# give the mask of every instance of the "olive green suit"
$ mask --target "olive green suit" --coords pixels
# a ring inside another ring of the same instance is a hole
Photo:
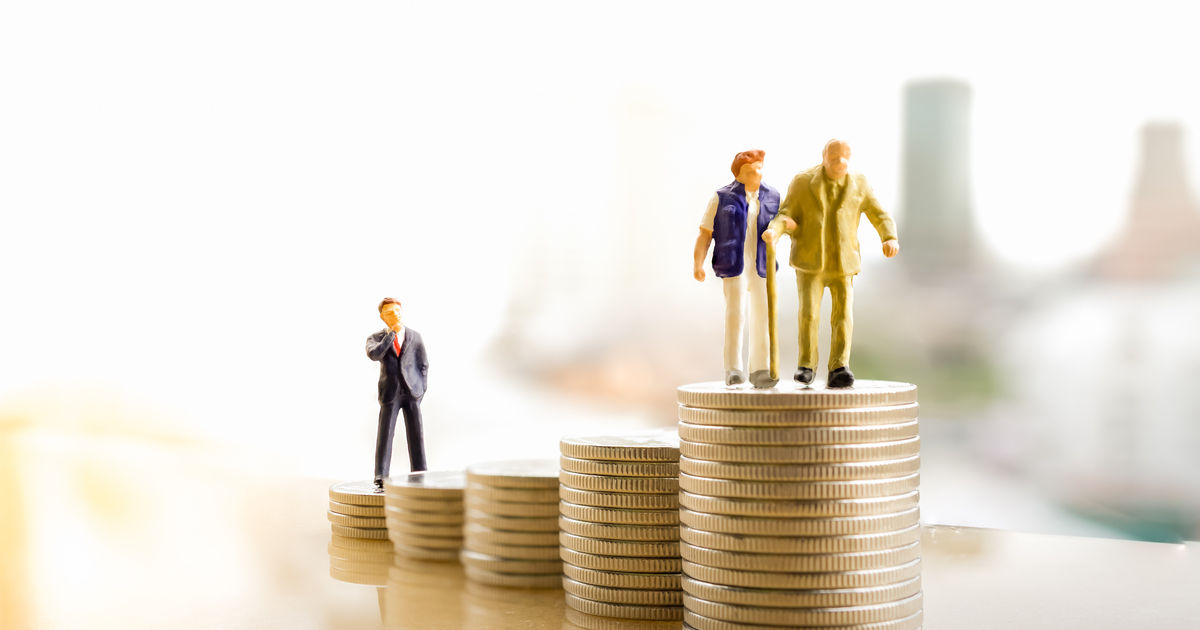
[[[853,277],[861,270],[858,230],[861,215],[865,213],[883,242],[897,239],[896,227],[890,215],[881,208],[864,176],[853,172],[848,173],[840,184],[840,192],[835,199],[829,199],[832,183],[825,175],[821,164],[797,174],[791,182],[778,214],[768,227],[778,234],[784,232],[783,217],[791,218],[798,227],[788,235],[792,238],[791,266],[796,270],[799,299],[799,366],[815,370],[818,358],[817,336],[821,301],[825,287],[829,287],[832,300],[831,316],[832,338],[828,369],[832,370],[848,365],[852,334]]]

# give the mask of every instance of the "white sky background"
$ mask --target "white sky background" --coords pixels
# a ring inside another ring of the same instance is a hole
[[[1137,129],[1150,118],[1180,119],[1189,131],[1189,156],[1200,156],[1197,11],[1185,3],[1071,4],[1027,3],[574,3],[210,2],[10,2],[0,6],[0,397],[56,382],[96,383],[157,404],[205,433],[307,457],[373,434],[376,367],[362,356],[362,339],[381,326],[373,307],[384,294],[403,299],[408,323],[425,334],[437,378],[474,373],[478,355],[498,329],[513,285],[514,262],[533,218],[563,215],[582,228],[567,235],[571,256],[589,257],[589,224],[601,231],[622,186],[616,175],[631,163],[664,174],[678,208],[700,214],[711,191],[728,182],[731,155],[751,146],[767,150],[766,181],[783,189],[793,173],[816,163],[824,140],[836,135],[852,142],[855,162],[889,209],[898,201],[902,85],[913,78],[958,77],[973,85],[973,180],[978,217],[987,243],[1004,262],[1049,272],[1091,254],[1118,229],[1136,168]],[[621,106],[632,93],[667,112],[674,149],[662,156],[616,155]],[[687,284],[693,222],[669,237]],[[340,426],[354,426],[353,437],[332,436]]]

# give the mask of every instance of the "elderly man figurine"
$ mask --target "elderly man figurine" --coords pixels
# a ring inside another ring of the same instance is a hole
[[[716,240],[711,262],[713,271],[723,282],[725,302],[725,329],[724,356],[725,384],[731,386],[744,383],[746,379],[742,355],[743,326],[747,301],[749,305],[749,355],[750,383],[756,388],[771,388],[778,382],[770,375],[769,366],[766,265],[777,263],[766,260],[766,247],[761,237],[779,210],[780,196],[778,191],[763,183],[761,173],[765,151],[751,150],[736,154],[731,167],[735,181],[717,190],[711,199],[703,216],[694,250],[694,278],[699,281],[706,279],[703,264],[711,242]]]
[[[858,232],[860,217],[864,213],[880,236],[884,256],[893,258],[899,251],[896,228],[892,217],[881,208],[864,176],[849,171],[850,146],[845,142],[835,139],[824,145],[823,163],[795,175],[777,215],[762,238],[774,244],[784,231],[792,238],[791,265],[796,271],[799,300],[799,364],[793,379],[802,384],[812,384],[818,359],[817,336],[821,302],[825,288],[829,288],[832,301],[831,316],[831,348],[828,363],[828,386],[837,388],[853,386],[854,378],[849,366],[852,332],[853,279],[861,267]]]
[[[420,404],[427,387],[428,360],[421,335],[414,330],[403,325],[401,303],[393,298],[384,298],[377,308],[386,328],[369,336],[366,342],[366,353],[369,358],[380,363],[380,376],[378,384],[378,398],[380,409],[375,461],[374,480],[377,492],[383,492],[383,479],[389,475],[394,433],[398,414],[403,413],[411,472],[426,471],[426,465]]]

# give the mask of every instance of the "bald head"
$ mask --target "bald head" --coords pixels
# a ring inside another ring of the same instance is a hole
[[[845,176],[849,169],[849,160],[851,156],[850,146],[844,141],[837,139],[831,139],[825,146],[822,153],[824,170],[827,177],[835,181],[840,180]]]

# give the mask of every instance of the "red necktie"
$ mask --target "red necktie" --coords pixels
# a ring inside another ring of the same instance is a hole
[[[399,356],[401,351],[401,343],[399,334],[396,334],[393,340],[393,347],[395,351],[397,356]]]

